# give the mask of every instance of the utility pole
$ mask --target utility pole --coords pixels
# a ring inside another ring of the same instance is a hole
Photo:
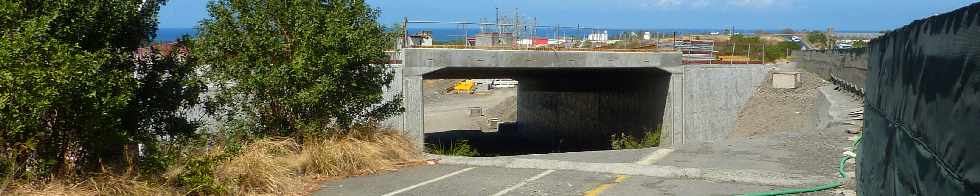
[[[734,64],[734,58],[736,50],[736,43],[733,38],[731,41],[732,43],[732,53],[730,55],[730,64]]]
[[[519,9],[515,7],[514,16],[514,20],[512,24],[512,32],[512,38],[511,45],[516,48],[517,44],[517,43],[520,39],[520,35],[521,37],[523,33],[518,27],[521,27],[520,20]]]
[[[560,32],[560,28],[561,28],[560,24],[556,24],[555,28],[553,29],[555,30],[554,33],[556,48],[560,48],[561,43],[559,34]]]
[[[709,56],[711,57],[711,60],[709,60],[708,64],[713,64],[713,63],[717,57],[716,58],[715,52],[716,54],[715,47],[715,42],[713,39],[711,42],[711,47],[709,51],[710,52]]]
[[[495,22],[497,30],[497,34],[493,36],[491,36],[491,47],[496,47],[497,45],[497,43],[501,36],[502,31],[500,23],[500,13],[499,8],[494,8],[496,9],[496,13],[495,18],[496,18]]]
[[[765,64],[766,64],[766,48],[765,50],[766,45],[766,41],[764,40],[763,39],[762,46],[762,63]]]
[[[674,31],[672,37],[671,44],[672,48],[675,48],[676,50],[676,41],[677,33],[678,32]]]
[[[409,37],[408,34],[408,21],[407,17],[404,17],[403,23],[402,25],[403,29],[402,46],[400,47],[405,48],[409,45],[407,45]]]
[[[748,45],[747,56],[748,62],[746,64],[751,61],[751,44]]]
[[[730,60],[730,64],[734,64],[734,57],[736,54],[736,46],[737,44],[735,40],[735,26],[733,25],[731,29],[730,36],[730,40],[732,44],[732,51]]]

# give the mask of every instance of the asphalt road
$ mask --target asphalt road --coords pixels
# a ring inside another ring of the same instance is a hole
[[[556,169],[519,168],[504,166],[481,166],[465,164],[443,164],[408,168],[387,174],[352,178],[342,181],[324,184],[316,195],[728,195],[751,192],[768,191],[783,187],[745,183],[716,181],[701,179],[670,178],[620,174],[601,171],[583,171],[574,167],[588,166],[571,163],[567,165],[573,168]]]

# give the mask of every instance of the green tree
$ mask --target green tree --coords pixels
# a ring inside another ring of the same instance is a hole
[[[765,49],[766,60],[770,62],[780,59],[788,58],[789,52],[801,49],[801,47],[797,42],[784,41],[777,44],[769,46]]]
[[[162,46],[166,51],[161,51],[154,47],[149,47],[147,53],[142,54],[146,58],[137,58],[134,73],[135,77],[138,81],[122,117],[123,127],[130,139],[143,143],[146,156],[139,161],[144,171],[159,172],[165,169],[168,163],[167,152],[160,151],[161,145],[175,145],[179,146],[188,139],[192,139],[198,136],[197,129],[199,123],[188,118],[187,114],[182,111],[196,107],[199,102],[199,96],[204,90],[204,84],[196,74],[197,68],[197,58],[188,54],[193,48],[193,41],[190,36],[185,35],[174,43]]]
[[[72,0],[16,1],[0,1],[0,94],[0,160],[0,175],[28,177],[56,174],[72,175],[103,166],[112,166],[126,162],[135,162],[136,146],[164,136],[173,127],[145,128],[154,122],[173,121],[177,119],[156,115],[143,115],[145,111],[132,108],[142,104],[133,102],[146,95],[134,92],[161,89],[148,84],[169,79],[138,77],[137,70],[143,75],[150,75],[162,69],[140,70],[137,65],[149,63],[137,61],[133,54],[155,35],[156,15],[163,2],[151,0],[114,0],[92,1]],[[176,112],[173,107],[156,109],[156,113]],[[167,71],[167,75],[180,74]],[[160,58],[153,57],[149,62]]]
[[[852,47],[855,48],[864,48],[868,47],[868,42],[861,40],[859,40],[854,42]]]
[[[810,43],[815,45],[819,47],[826,47],[826,44],[828,40],[827,36],[823,32],[817,31],[812,31],[808,33],[807,32],[806,38]]]
[[[199,55],[203,63],[209,65],[208,78],[220,89],[210,105],[212,112],[228,114],[225,120],[242,128],[249,134],[260,136],[301,136],[306,133],[322,133],[332,130],[345,130],[360,123],[373,122],[388,118],[401,110],[398,100],[384,102],[381,89],[392,81],[392,74],[384,63],[386,56],[383,50],[392,44],[384,28],[377,23],[378,11],[370,7],[361,0],[335,0],[329,1],[307,0],[276,1],[258,0],[219,0],[210,2],[208,7],[211,18],[202,22],[198,49],[194,52]]]
[[[728,43],[721,44],[715,49],[718,51],[718,55],[725,56],[733,55],[738,56],[743,56],[750,52],[751,56],[751,60],[763,60],[763,54],[767,62],[772,62],[779,59],[783,59],[787,57],[787,51],[799,50],[801,46],[794,42],[785,41],[777,43],[765,40],[760,37],[753,36],[734,35]],[[732,52],[733,45],[734,43],[735,51],[734,55]],[[765,42],[765,48],[762,47]]]

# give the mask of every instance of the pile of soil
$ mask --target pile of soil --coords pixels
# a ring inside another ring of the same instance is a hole
[[[423,91],[424,101],[427,103],[434,103],[442,101],[444,97],[439,95],[443,95],[446,93],[446,89],[450,88],[454,86],[456,82],[460,81],[462,80],[440,79],[432,79],[428,80],[423,80]]]
[[[502,102],[491,108],[487,108],[487,115],[497,117],[503,122],[512,122],[516,121],[517,115],[517,107],[516,96],[512,96],[507,98]]]
[[[801,71],[801,83],[799,87],[794,89],[777,89],[772,87],[771,78],[765,82],[742,109],[739,113],[737,118],[735,131],[729,137],[740,137],[751,136],[782,131],[804,129],[809,123],[809,114],[815,112],[816,102],[819,87],[831,84],[811,72]]]

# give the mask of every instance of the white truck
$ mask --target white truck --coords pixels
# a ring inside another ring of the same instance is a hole
[[[492,81],[490,86],[493,88],[513,88],[517,86],[518,85],[518,81],[510,79],[495,79]]]

